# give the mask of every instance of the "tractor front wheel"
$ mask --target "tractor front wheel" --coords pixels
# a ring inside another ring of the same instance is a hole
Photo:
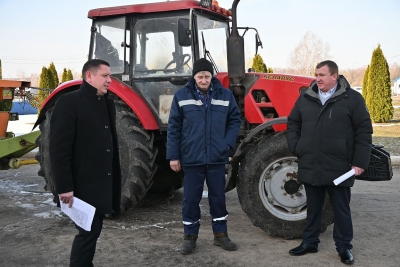
[[[307,209],[305,189],[303,184],[297,181],[297,173],[298,169],[297,158],[292,155],[288,148],[286,138],[286,132],[282,132],[272,134],[262,140],[251,148],[244,159],[241,163],[237,185],[239,200],[243,209],[254,225],[259,227],[272,236],[279,236],[288,239],[301,237],[306,221]],[[326,230],[329,225],[333,223],[333,210],[328,196],[326,196],[323,211],[322,232]]]

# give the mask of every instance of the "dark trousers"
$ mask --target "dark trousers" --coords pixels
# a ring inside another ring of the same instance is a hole
[[[104,215],[95,213],[92,224],[90,232],[83,229],[79,226],[75,225],[79,232],[75,237],[72,246],[70,258],[70,267],[89,267],[94,265],[92,263],[96,248],[97,240],[100,235],[103,223]]]
[[[337,251],[344,249],[350,249],[353,247],[351,243],[353,236],[353,230],[350,206],[351,191],[349,187],[323,186],[314,186],[304,183],[307,197],[307,219],[306,226],[303,233],[303,242],[312,246],[317,247],[319,242],[320,242],[319,237],[321,229],[322,211],[326,191],[328,194],[335,214],[333,236]]]
[[[220,164],[216,165],[207,165],[183,167],[184,175],[184,195],[182,212],[184,227],[184,233],[194,235],[199,233],[201,212],[199,206],[202,196],[204,181],[206,181],[208,189],[208,196],[210,209],[210,213],[212,218],[212,228],[214,233],[227,232],[227,223],[226,218],[228,214],[226,208],[224,187],[225,189],[225,164]]]

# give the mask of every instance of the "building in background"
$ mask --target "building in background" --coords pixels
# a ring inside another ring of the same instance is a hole
[[[397,77],[397,78],[393,80],[393,83],[394,85],[392,89],[393,94],[398,96],[400,93],[400,77]]]

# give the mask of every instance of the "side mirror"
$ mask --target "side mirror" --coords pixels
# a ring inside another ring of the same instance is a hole
[[[191,33],[189,25],[190,24],[189,19],[180,18],[179,20],[178,18],[178,44],[181,46],[191,46]]]

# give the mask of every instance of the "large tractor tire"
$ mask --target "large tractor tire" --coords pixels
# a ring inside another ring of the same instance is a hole
[[[282,237],[286,239],[298,238],[301,237],[306,221],[306,214],[307,210],[305,189],[303,184],[297,182],[297,173],[298,169],[297,158],[293,156],[288,148],[286,138],[286,132],[281,132],[272,134],[260,141],[250,149],[241,163],[239,173],[237,184],[237,189],[239,198],[242,208],[255,226],[259,227],[270,235]],[[334,217],[333,210],[328,195],[327,195],[324,202],[322,223],[321,228],[323,233],[329,225],[333,223]]]
[[[157,154],[157,148],[154,147],[154,133],[144,129],[140,121],[130,108],[122,100],[115,100],[116,116],[116,128],[118,137],[120,158],[122,183],[121,194],[121,206],[126,210],[137,205],[147,192],[153,183],[153,177],[156,172],[157,168],[155,161]]]
[[[136,205],[145,195],[152,184],[152,180],[157,168],[155,161],[157,154],[157,150],[154,146],[154,133],[144,129],[136,115],[132,111],[122,100],[115,100],[116,114],[116,128],[118,137],[120,157],[122,185],[121,190],[121,209],[124,211]],[[40,163],[39,175],[44,177],[47,184],[45,188],[51,191],[56,197],[50,165],[49,156],[49,142],[50,120],[53,110],[51,107],[46,114],[46,118],[40,125],[41,134],[36,141],[39,148],[36,158]]]
[[[53,182],[49,152],[49,143],[50,123],[51,115],[52,117],[53,107],[46,111],[46,118],[39,126],[41,133],[36,140],[36,144],[38,147],[38,151],[36,155],[35,154],[35,159],[39,161],[40,165],[40,168],[37,175],[44,177],[46,184],[44,188],[47,191],[51,191],[54,197],[53,201],[56,203],[59,201],[55,190],[55,186]]]

